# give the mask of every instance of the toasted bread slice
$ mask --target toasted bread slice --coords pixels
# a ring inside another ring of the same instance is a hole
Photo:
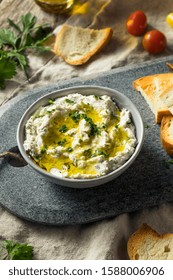
[[[169,88],[173,86],[173,73],[167,72],[169,73],[164,73],[156,75],[155,82],[158,93],[159,94],[160,94],[164,92]]]
[[[173,260],[173,234],[171,233],[164,234],[160,235],[154,230],[146,224],[143,224],[136,232],[131,235],[128,241],[127,246],[128,254],[130,259],[133,260]]]
[[[150,76],[145,76],[138,79],[134,81],[133,82],[132,84],[134,88],[135,89],[140,92],[145,99],[149,106],[152,112],[155,114],[157,110],[156,111],[156,107],[154,103],[155,101],[156,90],[156,86],[154,80],[156,76],[157,75],[152,75]]]
[[[157,77],[156,81],[156,85],[159,95],[159,97],[161,100],[167,107],[172,114],[173,114],[173,73],[165,73],[167,74],[162,74],[162,75]]]
[[[167,107],[171,113],[172,115],[173,113],[173,85],[172,85],[160,94],[159,97],[161,99],[162,103],[164,103]]]
[[[75,65],[80,65],[86,63],[92,56],[100,51],[108,42],[112,36],[113,32],[111,28],[107,28],[98,30],[73,26],[68,25],[64,25],[58,33],[55,40],[54,49],[55,54],[56,54],[64,59],[68,64]]]
[[[156,75],[151,75],[142,77],[132,82],[134,83],[132,84],[135,89],[140,92],[145,99],[149,106],[151,110],[155,115],[155,117],[156,123],[160,123],[163,116],[166,115],[171,115],[171,113],[169,109],[167,107],[162,101],[159,96],[160,92],[158,92],[159,84],[159,77],[166,74],[154,74]]]
[[[173,116],[164,116],[162,119],[160,131],[160,134],[161,142],[164,148],[169,155],[173,156]]]

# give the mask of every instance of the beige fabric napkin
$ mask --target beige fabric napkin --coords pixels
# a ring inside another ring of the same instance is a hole
[[[151,1],[147,0],[143,1],[139,0],[135,0],[131,1],[121,0],[121,4],[118,0],[106,0],[98,1],[90,0],[90,8],[87,14],[72,15],[71,17],[64,21],[64,18],[58,18],[57,23],[57,27],[65,23],[86,27],[95,28],[103,28],[109,25],[113,30],[113,36],[110,42],[102,51],[102,52],[96,55],[87,63],[81,66],[72,66],[67,64],[58,57],[53,55],[53,53],[48,53],[45,55],[30,55],[31,77],[30,82],[26,81],[23,73],[19,73],[14,79],[14,81],[9,82],[6,90],[0,92],[0,105],[3,101],[3,100],[15,95],[20,94],[24,91],[37,86],[38,87],[63,80],[78,77],[82,77],[90,75],[97,74],[119,67],[138,63],[149,60],[153,60],[170,54],[173,52],[173,30],[168,25],[165,20],[167,14],[173,10],[173,5],[171,0],[160,1],[156,0]],[[137,9],[141,9],[146,13],[148,21],[148,29],[158,29],[166,34],[168,43],[168,47],[165,52],[157,56],[151,55],[144,51],[141,44],[142,38],[132,36],[126,31],[125,24],[127,18],[129,14]]]
[[[29,89],[43,86],[70,78],[79,77],[83,78],[97,73],[98,74],[115,68],[138,63],[148,60],[153,60],[172,53],[173,47],[173,30],[169,27],[165,21],[166,15],[173,10],[173,4],[172,0],[167,0],[163,1],[157,0],[133,0],[129,1],[123,0],[114,0],[110,1],[92,1],[93,4],[100,2],[100,6],[95,7],[94,13],[90,12],[88,17],[84,16],[73,16],[67,20],[68,23],[95,28],[102,28],[108,26],[113,27],[113,38],[100,54],[96,55],[89,63],[79,67],[72,66],[67,64],[51,53],[44,57],[34,55],[30,56],[31,74],[30,83],[24,81],[24,77],[19,74],[14,81],[10,82],[5,91],[0,93],[1,102],[7,98],[20,94]],[[21,242],[27,242],[34,246],[35,259],[128,259],[126,247],[129,235],[139,227],[142,223],[146,222],[160,233],[169,232],[173,232],[173,223],[172,218],[173,204],[171,203],[143,211],[129,214],[124,214],[117,217],[86,225],[78,226],[54,227],[35,224],[22,220],[11,214],[2,207],[0,207],[0,240],[9,239],[15,240]],[[168,41],[168,49],[159,56],[153,56],[144,51],[141,45],[141,37],[134,37],[128,34],[125,28],[125,22],[128,15],[136,9],[141,9],[146,13],[150,27],[158,29],[166,34]],[[64,22],[60,20],[61,25]]]
[[[87,225],[58,227],[45,226],[24,221],[10,214],[4,209],[0,207],[0,240],[9,239],[15,240],[21,242],[27,242],[33,246],[34,246],[34,259],[45,259],[50,260],[54,259],[99,260],[109,259],[116,260],[128,259],[127,248],[127,241],[130,235],[143,223],[147,223],[161,234],[168,232],[173,232],[173,224],[172,220],[173,204],[165,204],[159,207],[129,214],[123,214],[115,218],[105,220]]]

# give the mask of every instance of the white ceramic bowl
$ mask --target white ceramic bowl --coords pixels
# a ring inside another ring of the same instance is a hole
[[[18,125],[17,132],[17,139],[18,147],[23,157],[30,166],[36,171],[46,178],[57,184],[64,186],[76,188],[86,188],[100,185],[112,180],[116,178],[121,174],[126,171],[129,166],[134,162],[138,155],[140,151],[143,144],[144,138],[144,127],[142,119],[137,109],[130,99],[123,94],[117,91],[110,88],[101,87],[97,86],[77,86],[75,87],[67,88],[50,93],[40,98],[31,105],[26,111],[22,117]],[[37,165],[28,155],[25,150],[23,145],[25,138],[25,125],[27,121],[34,112],[41,106],[47,105],[49,99],[53,99],[65,96],[72,93],[77,93],[84,95],[89,95],[93,94],[98,96],[107,95],[113,98],[118,106],[121,108],[127,108],[131,112],[132,120],[135,126],[136,131],[137,143],[135,150],[133,154],[122,166],[115,170],[103,176],[97,178],[89,179],[72,179],[68,178],[58,177],[44,170]]]

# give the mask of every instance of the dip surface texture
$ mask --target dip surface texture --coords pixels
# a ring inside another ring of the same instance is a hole
[[[93,178],[102,176],[116,169],[125,163],[134,152],[137,141],[135,135],[135,128],[131,119],[130,112],[125,108],[119,109],[110,97],[106,95],[101,96],[93,95],[86,96],[76,93],[67,96],[58,98],[55,100],[48,100],[48,105],[39,108],[30,118],[27,122],[25,128],[26,137],[24,143],[24,148],[33,160],[43,169],[59,177],[78,178]]]

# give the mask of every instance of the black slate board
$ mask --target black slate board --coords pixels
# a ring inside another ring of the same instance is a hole
[[[146,63],[138,66],[115,69],[101,75],[90,78],[78,79],[73,79],[67,82],[55,84],[42,88],[35,89],[31,92],[25,93],[22,99],[18,97],[13,99],[6,107],[1,109],[0,127],[1,147],[1,151],[7,150],[16,145],[16,131],[17,125],[23,113],[32,102],[41,96],[49,92],[63,88],[78,85],[98,85],[113,88],[125,94],[135,103],[143,118],[146,127],[145,132],[145,141],[141,152],[137,159],[124,175],[122,175],[113,181],[101,186],[87,189],[72,189],[53,184],[44,179],[28,166],[21,168],[13,167],[4,160],[0,159],[0,204],[19,217],[32,221],[52,225],[83,224],[110,217],[116,216],[122,213],[129,212],[154,206],[173,200],[173,165],[167,163],[170,159],[163,149],[160,142],[160,126],[155,124],[155,119],[148,106],[140,94],[133,90],[131,85],[133,80],[141,76],[155,73],[168,72],[168,68],[165,65],[165,61],[173,61],[173,57],[152,63]]]

